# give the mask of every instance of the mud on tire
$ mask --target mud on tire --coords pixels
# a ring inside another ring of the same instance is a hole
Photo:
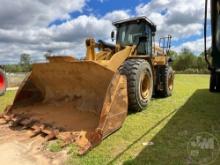
[[[141,111],[146,107],[150,100],[152,96],[153,90],[153,76],[151,66],[146,60],[136,59],[130,59],[126,61],[125,61],[123,65],[119,68],[120,73],[124,75],[126,75],[127,79],[128,89],[128,98],[129,110],[135,111],[136,112]]]

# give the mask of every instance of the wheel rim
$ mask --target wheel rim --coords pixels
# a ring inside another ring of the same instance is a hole
[[[173,77],[172,73],[169,74],[168,83],[168,87],[171,92],[173,89]]]
[[[151,90],[151,83],[149,75],[146,73],[142,73],[141,75],[140,88],[139,86],[141,98],[145,100],[149,98]]]
[[[3,90],[5,86],[5,83],[4,78],[2,74],[0,74],[0,90]]]

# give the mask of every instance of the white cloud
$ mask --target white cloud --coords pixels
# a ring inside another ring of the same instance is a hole
[[[48,50],[53,50],[53,53],[60,54],[70,54],[74,55],[79,58],[85,55],[85,39],[89,37],[93,37],[97,39],[101,39],[106,40],[110,37],[110,33],[113,28],[112,24],[110,20],[103,19],[99,19],[94,16],[89,16],[83,15],[71,20],[67,21],[60,25],[54,25],[49,28],[36,28],[24,30],[18,29],[10,29],[8,30],[4,29],[0,29],[0,63],[14,62],[19,60],[19,55],[23,53],[31,53],[34,60],[43,60],[43,54]],[[10,57],[14,57],[14,58],[8,61]]]
[[[82,39],[84,39],[88,37],[97,37],[97,39],[107,39],[107,36],[110,36],[110,33],[113,27],[111,23],[111,21],[103,19],[99,19],[93,16],[89,16],[83,15],[77,18],[70,21],[65,22],[65,23],[58,26],[54,26],[51,28],[53,32],[54,36],[55,37],[53,37],[55,41],[67,41],[71,42],[76,41],[82,41]]]
[[[130,17],[132,16],[128,13],[131,11],[127,10],[117,10],[106,14],[103,18],[104,19],[110,20],[111,21],[115,21],[129,18]]]
[[[189,41],[182,44],[174,48],[175,51],[180,52],[182,48],[187,48],[194,52],[194,53],[198,55],[202,52],[204,51],[204,40],[205,39],[201,38],[199,39],[198,39],[194,41]],[[207,48],[210,48],[211,46],[211,36],[207,37]]]
[[[45,27],[52,21],[59,18],[68,18],[68,14],[69,12],[78,11],[82,11],[83,7],[85,6],[86,0],[62,0],[62,2],[59,1],[61,0],[37,0],[33,1],[27,0],[0,0],[0,19],[1,25],[0,23],[0,28],[9,29],[14,29],[28,27],[30,28],[34,26],[43,26]]]
[[[136,8],[137,15],[145,15],[149,17],[157,26],[159,35],[166,35],[171,33],[176,39],[190,37],[188,36],[196,35],[200,35],[203,27],[204,4],[204,1],[192,0],[183,0],[179,1],[173,0],[152,0],[152,1],[146,4],[141,4],[138,6]]]

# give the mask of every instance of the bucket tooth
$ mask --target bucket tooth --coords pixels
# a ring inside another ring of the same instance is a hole
[[[21,123],[23,126],[27,127],[27,125],[31,123],[31,120],[26,118],[27,119],[22,120]]]
[[[15,115],[13,114],[11,115],[4,115],[4,118],[6,123],[4,124],[8,124],[10,128],[13,124],[15,119]]]
[[[30,127],[34,130],[41,130],[41,131],[46,127],[44,126],[46,125],[42,124],[35,122],[37,123],[35,123]]]
[[[4,118],[0,118],[0,125],[4,125],[8,123],[7,122]]]
[[[26,123],[26,127],[29,128],[33,127],[31,126],[37,121],[33,120],[30,120],[29,123]]]
[[[30,135],[30,138],[32,138],[40,134],[41,133],[41,129],[39,127],[39,129],[32,131]]]
[[[32,138],[42,133],[42,131],[45,127],[45,125],[41,124],[40,124],[35,121],[30,127],[30,128],[34,130],[30,133],[30,138]]]
[[[46,136],[45,140],[48,141],[55,139],[59,133],[59,130],[53,130],[55,131],[51,131],[51,133]]]
[[[26,118],[26,119],[21,121],[21,124],[25,126],[29,124],[31,121],[31,120]]]
[[[15,119],[11,120],[9,126],[12,127],[17,127],[19,124],[20,126],[20,124],[24,119],[25,121],[25,117],[16,117]]]
[[[31,126],[37,121],[35,121],[31,119],[24,118],[24,119],[20,121],[20,124],[23,125],[23,129],[31,128]]]
[[[42,130],[42,132],[48,135],[52,133],[53,131],[53,129],[49,126],[47,125],[46,124]]]
[[[13,114],[11,115],[4,115],[4,118],[7,123],[15,118],[15,115]]]
[[[5,115],[4,114],[0,114],[0,125],[8,124],[7,123],[7,122],[5,118]]]

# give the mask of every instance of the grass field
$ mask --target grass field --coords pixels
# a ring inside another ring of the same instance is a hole
[[[194,164],[187,151],[187,145],[192,137],[202,132],[208,132],[215,136],[220,143],[220,94],[209,93],[207,89],[209,76],[205,75],[176,75],[175,88],[173,96],[165,99],[153,99],[146,110],[142,112],[134,114],[130,114],[127,118],[126,121],[121,129],[106,139],[97,147],[90,152],[85,156],[79,158],[76,154],[74,145],[69,147],[69,159],[66,164],[83,164],[87,165],[122,164],[128,165],[132,164],[167,165],[175,165]],[[0,98],[0,110],[2,111],[7,104],[11,103],[14,96],[14,92],[8,92],[5,96]],[[217,158],[213,164],[220,164],[220,158]],[[211,158],[204,155],[200,158]]]

